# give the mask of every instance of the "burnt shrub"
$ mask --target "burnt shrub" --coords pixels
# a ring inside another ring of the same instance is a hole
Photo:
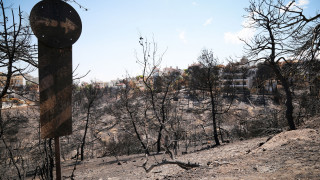
[[[103,156],[114,156],[127,155],[134,154],[143,153],[144,151],[141,146],[140,142],[137,140],[136,136],[126,133],[119,135],[117,142],[115,139],[114,141],[114,139],[106,143],[105,144],[105,152]]]

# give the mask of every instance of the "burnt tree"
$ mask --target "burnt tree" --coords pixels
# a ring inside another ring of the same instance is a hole
[[[308,54],[314,58],[314,48],[320,46],[313,43],[319,41],[319,37],[313,34],[308,36],[307,40],[302,39],[308,35],[301,36],[301,33],[313,29],[311,32],[319,33],[319,24],[313,23],[319,19],[319,14],[311,18],[306,18],[303,14],[303,9],[297,6],[294,1],[293,1],[286,5],[283,0],[279,0],[275,1],[271,0],[254,0],[256,1],[251,1],[249,7],[245,9],[248,13],[246,17],[249,23],[249,28],[255,28],[258,32],[249,40],[243,40],[246,45],[246,49],[248,56],[251,60],[262,62],[266,65],[270,66],[281,84],[285,93],[286,118],[291,131],[292,130],[296,129],[293,114],[293,95],[292,85],[290,81],[295,72],[297,72],[297,66],[290,66],[289,71],[288,68],[282,68],[282,64],[288,64],[289,60],[294,60],[289,58],[293,56],[295,60],[303,61],[307,57],[306,54]],[[299,48],[298,44],[305,44],[302,52]],[[307,26],[311,23],[311,27]]]

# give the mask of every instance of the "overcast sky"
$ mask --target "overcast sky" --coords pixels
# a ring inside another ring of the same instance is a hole
[[[151,40],[153,37],[158,46],[158,52],[162,52],[166,51],[162,62],[161,67],[178,67],[184,70],[189,65],[196,62],[202,48],[212,49],[222,63],[226,63],[226,58],[231,57],[239,59],[244,55],[242,51],[244,45],[239,41],[239,37],[246,38],[253,36],[255,30],[242,28],[246,22],[242,15],[246,15],[245,9],[249,4],[249,0],[77,0],[77,2],[88,9],[88,11],[83,10],[75,3],[70,3],[78,12],[82,20],[83,31],[80,38],[73,46],[73,64],[74,68],[79,64],[77,74],[85,74],[88,70],[92,71],[82,81],[98,80],[107,81],[125,77],[126,72],[133,76],[141,74],[142,70],[136,62],[135,51],[140,51],[139,40],[140,35]],[[14,8],[20,6],[25,15],[29,14],[32,8],[40,0],[4,0],[7,4],[12,3]],[[314,14],[320,6],[320,0],[298,0],[297,4],[304,8],[307,14],[309,13]]]

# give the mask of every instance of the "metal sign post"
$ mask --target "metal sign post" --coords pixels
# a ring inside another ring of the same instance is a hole
[[[40,115],[41,137],[44,138],[55,138],[56,179],[61,179],[60,153],[59,136],[71,135],[72,131],[72,106],[71,102],[72,92],[72,45],[79,39],[82,29],[82,25],[80,17],[74,9],[68,4],[60,0],[43,0],[36,4],[31,11],[30,16],[30,21],[31,27],[35,35],[38,39],[38,56],[39,78],[40,100]]]
[[[57,180],[61,180],[62,175],[61,173],[61,169],[60,154],[60,145],[59,136],[58,136],[54,138],[55,144],[55,158],[56,164],[55,162],[56,166],[56,178]]]

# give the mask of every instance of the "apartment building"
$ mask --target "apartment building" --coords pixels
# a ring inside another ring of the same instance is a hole
[[[249,69],[248,69],[244,72],[239,72],[227,73],[222,70],[220,73],[220,75],[222,78],[222,87],[226,85],[227,84],[230,86],[237,88],[248,88],[248,89],[252,88],[254,80],[254,79],[256,76],[257,68],[251,68]]]
[[[24,77],[21,75],[13,75],[10,80],[10,86],[13,87],[22,87],[26,85],[26,81]],[[0,72],[0,87],[2,87],[6,84],[7,78],[5,74]]]

